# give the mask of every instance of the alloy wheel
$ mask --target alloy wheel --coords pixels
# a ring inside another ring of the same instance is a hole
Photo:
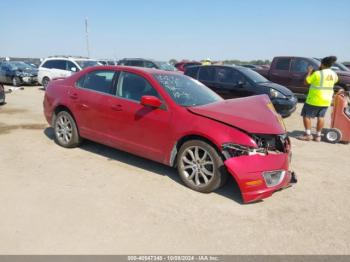
[[[55,132],[56,130],[56,136],[59,141],[63,144],[69,144],[70,140],[71,141],[73,134],[73,129],[72,124],[69,118],[65,115],[61,115],[56,121]]]
[[[208,151],[201,147],[197,146],[192,146],[185,150],[182,156],[181,161],[181,169],[184,175],[189,182],[198,187],[204,186],[208,185],[214,176],[215,170],[214,162],[211,156]]]

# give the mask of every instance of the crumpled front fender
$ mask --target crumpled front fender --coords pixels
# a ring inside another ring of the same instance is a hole
[[[242,197],[245,203],[259,200],[270,196],[278,189],[286,187],[290,184],[292,173],[289,169],[289,161],[290,157],[288,153],[282,154],[257,155],[234,157],[227,159],[224,163],[227,169],[236,181],[241,191]],[[275,171],[277,170],[282,170],[286,171],[286,174],[282,181],[277,185],[272,187],[267,186],[263,177],[262,174],[267,171]]]

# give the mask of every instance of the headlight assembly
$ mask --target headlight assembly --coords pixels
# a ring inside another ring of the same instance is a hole
[[[266,150],[263,148],[255,148],[242,145],[238,144],[230,143],[226,143],[222,145],[222,152],[226,159],[228,159],[232,157],[236,157],[246,155],[250,156],[251,155],[261,154],[264,155],[266,154]]]
[[[268,171],[263,173],[262,175],[264,179],[267,186],[268,187],[272,187],[277,185],[281,183],[283,180],[286,174],[287,173],[283,170],[279,170],[275,171]]]
[[[275,98],[286,99],[287,97],[280,92],[272,88],[270,88],[270,96],[271,98]]]

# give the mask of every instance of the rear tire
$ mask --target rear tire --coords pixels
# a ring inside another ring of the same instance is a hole
[[[328,129],[325,134],[325,138],[327,142],[335,144],[335,143],[339,143],[342,137],[342,134],[340,130],[335,128],[331,128],[333,129]]]
[[[223,162],[217,151],[209,144],[200,140],[190,140],[182,145],[177,156],[177,164],[178,172],[185,185],[198,192],[207,193],[214,191],[223,185],[224,185],[227,179],[227,172]]]
[[[59,145],[66,148],[73,148],[78,146],[81,144],[82,140],[79,134],[76,123],[74,119],[71,115],[71,114],[66,111],[60,111],[55,118],[53,127],[54,129],[55,142]]]

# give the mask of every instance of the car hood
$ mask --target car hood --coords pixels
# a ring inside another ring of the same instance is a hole
[[[336,72],[339,77],[350,77],[350,70],[349,72],[347,71],[336,71]]]
[[[27,68],[29,69],[18,69],[15,71],[20,72],[27,73],[32,75],[36,75],[38,74],[38,70],[37,69],[33,69]]]
[[[268,96],[266,95],[258,95],[249,97],[225,100],[205,105],[193,107],[189,107],[188,110],[192,113],[214,120],[221,122],[245,131],[249,133],[264,134],[282,134],[286,133],[283,121],[274,109]]]
[[[259,86],[267,87],[268,88],[272,88],[278,91],[284,95],[287,96],[291,96],[293,95],[292,91],[291,91],[287,88],[281,85],[271,82],[266,82],[262,83],[259,83]]]

